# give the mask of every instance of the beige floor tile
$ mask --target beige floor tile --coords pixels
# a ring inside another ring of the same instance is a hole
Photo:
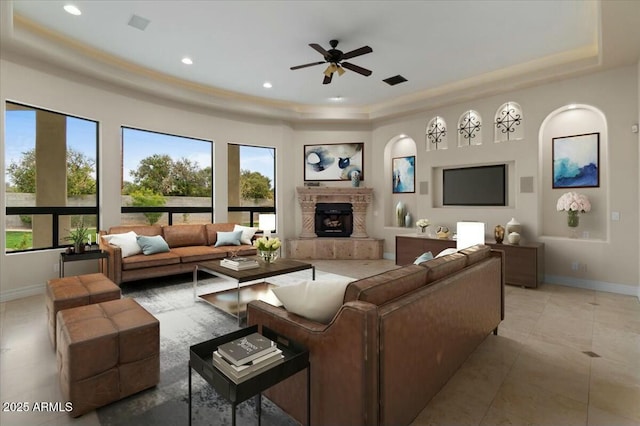
[[[606,324],[596,322],[594,325],[594,330],[592,350],[599,355],[610,360],[625,364],[631,368],[640,371],[640,333],[631,332],[612,327]]]
[[[591,350],[593,331],[593,312],[589,313],[581,310],[579,313],[571,311],[564,312],[561,308],[556,305],[548,304],[545,308],[541,317],[537,324],[535,329],[531,332],[530,336],[546,342],[568,346],[583,351]]]
[[[594,358],[592,362],[589,403],[593,406],[612,414],[633,420],[640,423],[640,369],[636,368],[631,368],[627,365],[618,363],[604,358]]]
[[[546,425],[553,426],[562,425],[567,426],[578,425],[585,425],[587,420],[587,404],[547,390],[531,384],[518,378],[509,376],[506,380],[496,396],[487,413],[480,424],[485,425]]]
[[[609,306],[618,309],[623,309],[630,310],[637,313],[640,313],[640,301],[637,297],[612,293],[604,292],[596,292],[595,296],[596,298],[595,302],[602,306]]]
[[[638,426],[639,424],[637,421],[614,414],[601,409],[590,404],[588,412],[588,419],[587,426]]]
[[[640,335],[640,310],[631,309],[620,306],[606,304],[604,305],[599,305],[595,307],[595,322],[622,331],[632,332]]]
[[[534,312],[511,307],[511,305],[505,305],[505,317],[499,327],[499,332],[508,330],[526,335],[529,335],[536,327],[541,316],[541,313]]]

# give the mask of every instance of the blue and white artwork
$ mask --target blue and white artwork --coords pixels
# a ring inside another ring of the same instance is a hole
[[[364,143],[346,143],[342,144],[310,145],[304,145],[305,166],[304,171],[304,181],[352,180],[353,176],[357,172],[360,180],[364,180],[363,155]]]
[[[415,192],[415,156],[403,157],[393,158],[392,163],[392,183],[393,193],[411,193]]]
[[[599,187],[599,133],[581,135],[553,138],[553,188],[564,188]]]

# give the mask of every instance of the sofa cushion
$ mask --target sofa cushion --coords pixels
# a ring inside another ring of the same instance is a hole
[[[103,240],[114,246],[120,247],[121,253],[122,258],[124,258],[141,253],[143,251],[140,247],[137,242],[137,236],[134,231],[130,231],[125,233],[119,234],[110,234],[102,236]]]
[[[389,271],[352,282],[346,289],[344,297],[344,303],[358,300],[368,302],[379,306],[389,301],[401,296],[426,284],[427,271],[422,267],[418,265],[410,265],[404,267]]]
[[[167,252],[170,250],[168,245],[164,239],[159,235],[154,236],[137,236],[137,242],[141,249],[144,255],[148,255],[158,253]]]
[[[136,235],[145,235],[147,236],[162,235],[162,226],[158,225],[121,225],[115,226],[109,228],[108,234],[117,234],[124,233],[132,231],[136,233]]]
[[[214,247],[229,246],[240,246],[241,242],[240,240],[242,236],[243,231],[234,231],[230,232],[218,232],[216,242]]]
[[[191,246],[187,247],[180,247],[171,249],[172,252],[180,257],[181,263],[199,262],[203,261],[219,259],[227,257],[228,253],[226,248],[216,248],[208,246]]]
[[[467,256],[458,252],[435,258],[426,262],[421,263],[419,266],[425,268],[427,271],[427,277],[426,282],[429,283],[440,279],[466,267],[467,263]]]
[[[190,246],[206,246],[208,242],[205,227],[204,225],[196,224],[191,224],[187,225],[180,225],[164,226],[162,229],[164,238],[170,248]]]
[[[439,258],[450,254],[456,253],[459,251],[455,248],[447,248],[438,253],[435,257],[435,258]]]
[[[250,245],[252,244],[252,240],[255,234],[258,230],[258,228],[256,227],[250,227],[239,225],[235,225],[233,231],[242,231],[242,235],[240,240],[242,244],[246,245]]]
[[[346,278],[340,278],[320,280],[310,280],[304,281],[298,284],[277,287],[272,289],[277,298],[282,302],[286,310],[301,316],[324,324],[329,324],[342,305],[345,289],[352,279]]]
[[[217,232],[221,231],[222,232],[230,232],[234,230],[235,224],[231,223],[211,223],[205,225],[205,228],[207,236],[208,244],[213,246],[217,241]]]
[[[148,255],[139,254],[126,258],[122,260],[122,270],[132,270],[144,268],[157,267],[180,263],[180,257],[172,252],[165,252],[163,253],[159,253]]]
[[[490,252],[491,248],[488,246],[479,244],[477,245],[460,250],[460,254],[461,253],[467,256],[467,266],[475,263],[490,256]]]

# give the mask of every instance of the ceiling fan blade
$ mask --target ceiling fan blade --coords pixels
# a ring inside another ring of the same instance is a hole
[[[328,76],[325,75],[323,82],[323,84],[330,84],[332,80],[333,73],[332,73]]]
[[[323,47],[318,44],[314,43],[312,43],[308,45],[317,51],[325,57],[329,56],[329,52],[326,51]]]
[[[340,65],[343,67],[365,76],[370,76],[372,73],[372,71],[350,63],[348,62],[342,62]]]
[[[291,67],[290,69],[293,70],[295,70],[307,67],[323,64],[326,62],[324,61],[317,61],[319,62],[315,62],[301,65]]]
[[[350,59],[359,56],[372,52],[372,48],[368,46],[364,46],[362,47],[354,50],[343,54],[342,56],[342,60]]]

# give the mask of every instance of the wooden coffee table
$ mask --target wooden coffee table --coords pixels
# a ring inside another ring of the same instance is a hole
[[[236,283],[236,288],[213,293],[210,296],[218,296],[225,303],[211,303],[216,307],[228,313],[237,317],[239,326],[241,324],[242,314],[246,311],[247,297],[252,297],[250,290],[255,294],[257,284],[264,283],[265,279],[271,277],[304,270],[311,270],[312,279],[315,280],[315,267],[311,264],[303,262],[280,258],[276,261],[268,264],[260,260],[256,257],[259,263],[259,267],[240,271],[236,271],[220,265],[220,260],[216,260],[198,263],[193,272],[193,290],[194,300],[198,299],[197,289],[198,283],[198,272],[200,271],[232,281]],[[235,294],[236,300],[235,304],[228,304],[229,295]]]

